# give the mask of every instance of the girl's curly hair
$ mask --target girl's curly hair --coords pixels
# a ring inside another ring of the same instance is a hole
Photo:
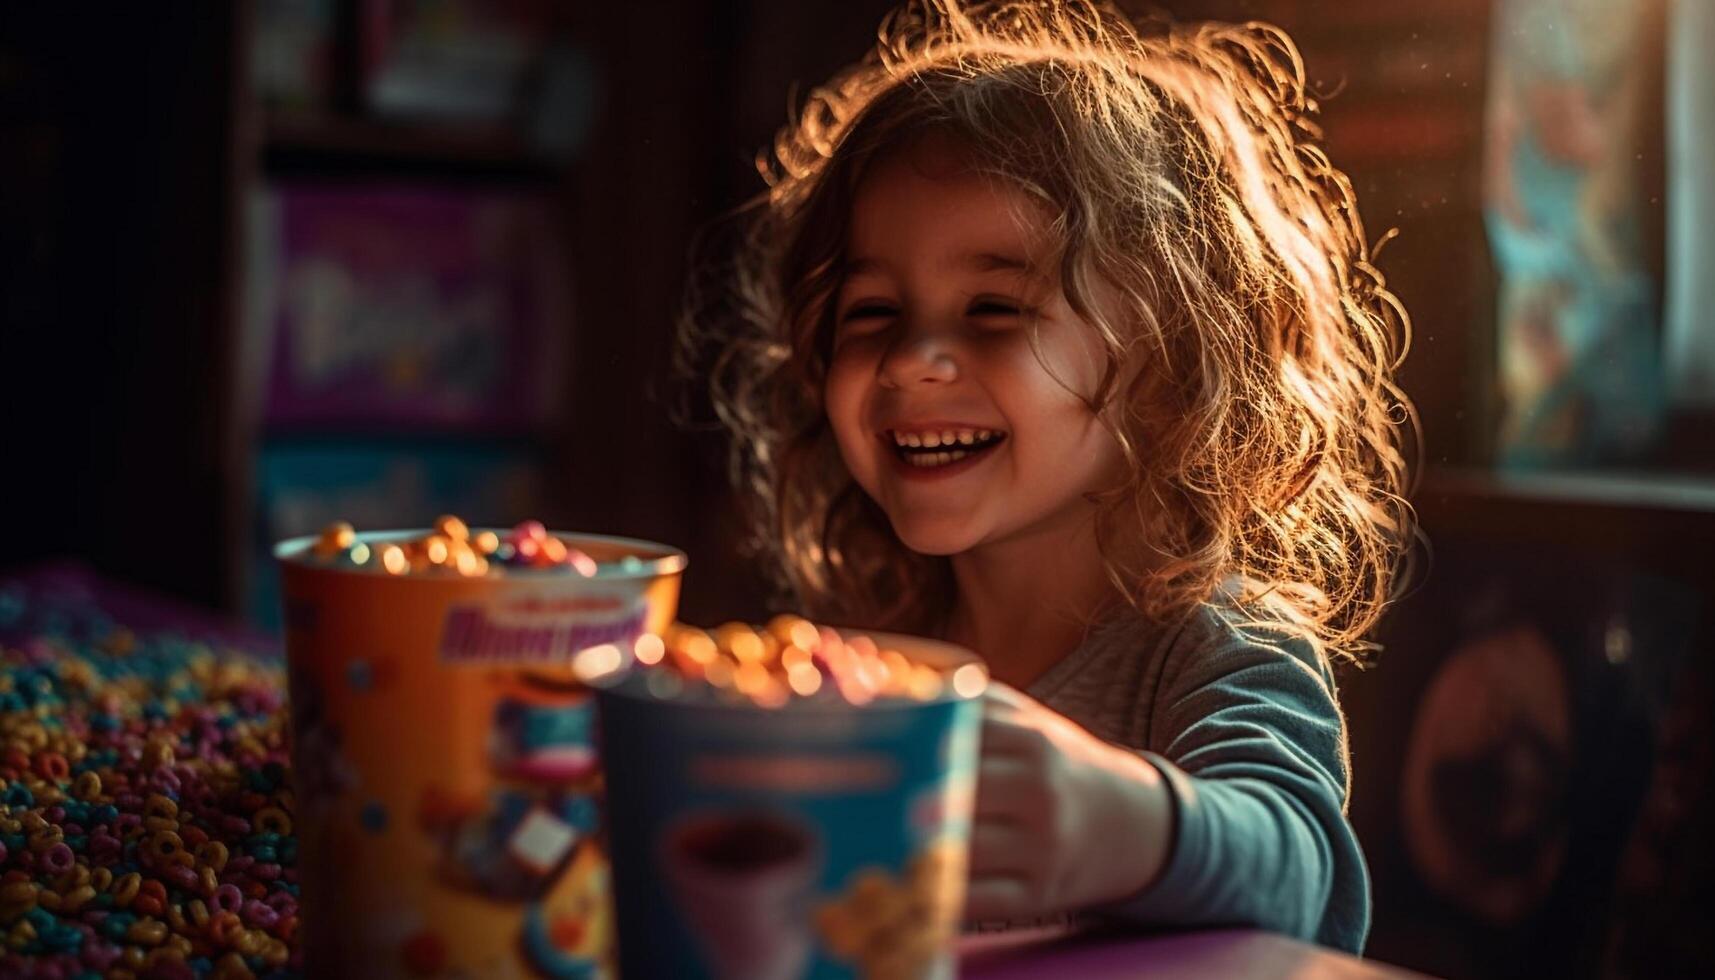
[[[1207,602],[1222,585],[1254,621],[1293,628],[1328,655],[1364,659],[1365,640],[1407,567],[1416,519],[1405,497],[1417,418],[1392,377],[1410,341],[1407,315],[1372,262],[1349,181],[1320,149],[1300,56],[1286,34],[1266,24],[1135,22],[1105,3],[915,0],[886,18],[871,53],[815,91],[757,165],[769,189],[740,211],[743,232],[718,301],[693,293],[681,336],[683,361],[708,377],[717,414],[732,436],[732,479],[751,501],[755,535],[806,612],[829,620],[931,632],[952,598],[948,560],[909,552],[842,463],[823,407],[823,386],[831,350],[832,313],[853,197],[868,164],[930,132],[952,137],[977,170],[1012,183],[1050,208],[1068,302],[1100,334],[1107,370],[1091,405],[1117,439],[1128,465],[1123,483],[1094,495],[1106,526],[1104,558],[1111,581],[1146,615],[1164,622]],[[1121,316],[1106,317],[1090,297],[1104,280],[1121,296]]]

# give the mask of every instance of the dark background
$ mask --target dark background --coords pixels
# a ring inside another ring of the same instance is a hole
[[[672,541],[692,554],[681,615],[698,623],[762,615],[770,606],[762,575],[745,558],[717,435],[671,420],[670,342],[696,232],[761,188],[751,160],[785,118],[789,95],[862,53],[886,2],[520,3],[537,38],[560,45],[580,82],[561,114],[564,140],[531,139],[526,112],[477,124],[385,117],[365,102],[365,4],[328,3],[321,78],[313,98],[282,99],[255,81],[255,44],[272,4],[130,6],[98,15],[9,5],[0,22],[0,469],[11,516],[0,536],[0,569],[70,558],[129,583],[267,622],[264,541],[280,531],[262,504],[258,460],[283,448],[350,444],[392,454],[497,448],[527,462],[536,481],[530,514],[464,515],[497,522],[538,515],[552,525]],[[1491,9],[1485,0],[1366,4],[1311,0],[1187,0],[1166,5],[1181,18],[1272,19],[1295,35],[1325,106],[1326,146],[1353,178],[1371,238],[1398,227],[1380,262],[1416,323],[1416,344],[1402,376],[1422,415],[1426,466],[1416,501],[1435,549],[1424,582],[1389,618],[1378,668],[1345,676],[1356,779],[1352,808],[1377,879],[1372,956],[1447,975],[1650,975],[1710,967],[1708,848],[1692,830],[1708,820],[1710,543],[1715,543],[1715,463],[1707,418],[1675,417],[1648,457],[1613,468],[1508,473],[1495,468],[1495,277],[1483,228],[1481,168]],[[269,347],[244,329],[254,195],[293,182],[530,193],[548,209],[563,250],[571,307],[559,377],[543,419],[506,431],[273,426],[260,409]],[[1660,90],[1637,141],[1646,243],[1660,281]],[[1443,751],[1428,702],[1438,683],[1455,703],[1481,702],[1456,729],[1488,734]],[[1427,856],[1407,815],[1415,799],[1459,857]],[[400,524],[432,517],[402,508]]]

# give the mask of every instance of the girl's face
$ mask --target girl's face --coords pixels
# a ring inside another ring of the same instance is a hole
[[[1099,383],[1103,363],[1096,331],[1071,310],[1053,272],[1057,263],[1043,206],[1014,187],[970,171],[950,142],[932,139],[873,164],[858,188],[851,218],[845,276],[836,298],[834,351],[825,387],[826,409],[843,457],[858,483],[885,510],[902,542],[921,554],[951,555],[1037,533],[1068,529],[1095,512],[1084,496],[1115,481],[1123,466],[1119,446],[1086,404]]]

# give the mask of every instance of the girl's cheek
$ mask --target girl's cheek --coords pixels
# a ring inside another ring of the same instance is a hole
[[[1062,324],[1038,337],[1037,344],[1008,352],[1016,371],[1041,383],[1051,401],[1076,403],[1088,413],[1088,401],[1097,393],[1104,370],[1104,360],[1093,329],[1080,323],[1076,327]]]
[[[836,355],[829,368],[828,376],[824,385],[824,410],[845,454],[847,441],[855,437],[861,428],[861,418],[864,402],[865,372],[847,356]]]

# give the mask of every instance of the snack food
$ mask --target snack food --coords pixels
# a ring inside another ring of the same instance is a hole
[[[881,646],[873,635],[858,633],[847,635],[828,627],[818,627],[802,617],[781,615],[760,629],[738,622],[727,623],[710,632],[679,623],[668,630],[659,646],[648,645],[633,651],[642,668],[663,665],[690,684],[679,689],[678,696],[749,702],[761,708],[778,708],[793,703],[845,703],[856,707],[887,699],[934,702],[950,690],[967,698],[980,693],[987,680],[986,670],[972,658],[939,663],[916,661],[892,646]]]
[[[56,593],[51,601],[0,587],[0,872],[0,977],[150,976],[248,978],[294,969],[299,928],[293,794],[286,782],[281,664],[267,655],[188,640],[179,630],[129,628],[91,600]]]
[[[987,675],[974,656],[952,645],[903,636],[847,634],[783,616],[758,629],[734,622],[707,632],[679,624],[657,639],[642,637],[630,650],[586,651],[576,668],[596,688],[605,759],[621,965],[626,976],[785,978],[810,977],[919,978],[951,975],[950,940],[962,900],[975,774],[980,695]]]
[[[595,755],[592,694],[570,667],[576,654],[591,647],[624,644],[667,627],[675,608],[684,554],[652,542],[550,533],[532,521],[507,531],[472,528],[449,516],[424,531],[359,534],[344,525],[281,546],[305,903],[305,972],[317,976],[511,975],[582,978],[607,971],[610,943],[606,850],[597,831],[602,770]]]
[[[565,537],[549,533],[539,521],[524,521],[509,531],[487,529],[472,531],[464,521],[454,515],[442,515],[428,532],[389,540],[360,539],[351,525],[343,521],[330,524],[315,538],[304,557],[320,564],[355,569],[366,569],[392,575],[453,575],[465,577],[497,577],[533,573],[577,574],[590,579],[602,573],[601,563]],[[621,573],[641,571],[641,559],[631,553],[615,554],[611,563]]]

